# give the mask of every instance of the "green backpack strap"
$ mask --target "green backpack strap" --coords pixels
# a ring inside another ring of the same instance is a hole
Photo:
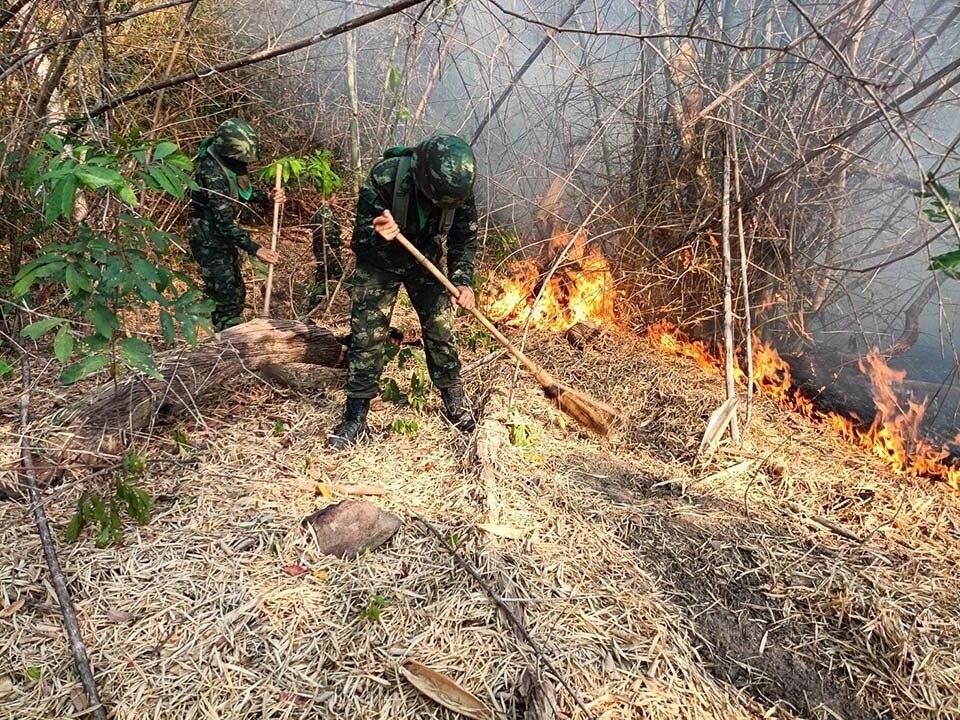
[[[412,160],[410,153],[404,155],[395,155],[399,160],[394,187],[391,211],[397,224],[402,228],[406,225],[411,197],[411,185],[405,182],[411,168]],[[444,237],[449,231],[454,221],[456,208],[443,208],[439,226],[439,234]]]
[[[399,157],[399,162],[396,175],[394,187],[391,211],[398,226],[402,228],[406,225],[410,200],[410,185],[405,182],[411,166],[411,155],[404,155]]]
[[[249,179],[248,175],[243,176],[244,180],[241,182],[239,176],[226,165],[223,161],[209,145],[210,139],[208,138],[201,143],[198,159],[202,159],[208,156],[214,159],[227,180],[230,191],[230,195],[233,200],[242,200],[245,202],[249,201],[253,196],[255,189]]]
[[[456,212],[456,208],[443,208],[439,228],[439,234],[442,236],[446,236],[452,226]]]

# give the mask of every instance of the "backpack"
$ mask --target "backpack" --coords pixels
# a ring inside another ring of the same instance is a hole
[[[400,227],[405,226],[407,220],[411,197],[410,186],[404,183],[411,169],[414,149],[410,147],[398,146],[385,151],[383,155],[384,159],[393,158],[398,158],[399,162],[394,185],[391,210],[395,220]],[[439,227],[439,235],[446,236],[453,224],[456,208],[442,208],[442,212]]]

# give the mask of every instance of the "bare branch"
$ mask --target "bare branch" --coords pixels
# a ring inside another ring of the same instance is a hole
[[[114,98],[93,108],[88,114],[88,118],[94,118],[113,108],[133,100],[163,89],[185,84],[189,82],[249,66],[303,49],[393,15],[413,6],[434,0],[401,0],[401,1],[335,26],[306,38],[274,48],[257,52],[201,71],[187,73],[160,81]]]

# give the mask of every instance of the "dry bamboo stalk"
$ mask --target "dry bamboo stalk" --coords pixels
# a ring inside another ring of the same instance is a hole
[[[186,11],[179,30],[169,55],[164,74],[165,78],[171,75],[183,41],[194,12],[200,0],[193,0]],[[150,131],[152,137],[158,129],[165,90],[161,89],[158,93],[154,108]]]
[[[406,144],[412,144],[415,130],[425,111],[428,102],[445,61],[457,37],[457,33],[467,8],[471,0],[465,0],[459,4],[457,17],[449,31],[449,34],[437,57],[418,104],[412,116],[406,125],[404,139]]]
[[[475,131],[470,142],[474,145],[487,125],[510,95],[523,76],[549,44],[555,34],[553,30],[548,30],[541,41],[533,50],[511,79],[507,86],[493,104]],[[559,25],[563,25],[570,19],[585,0],[574,0],[568,12],[561,18]]]
[[[789,509],[797,513],[818,524],[836,534],[855,543],[861,544],[865,541],[856,534],[823,516],[814,514],[796,502],[788,501],[786,504]]]
[[[500,461],[500,449],[509,443],[509,435],[505,423],[507,411],[507,395],[495,384],[491,389],[477,433],[475,453],[486,506],[486,524],[479,527],[488,529],[482,546],[487,557],[486,565],[499,569],[503,567],[503,548],[492,528],[501,524],[501,511],[502,504],[496,495],[501,482],[497,475],[497,466]],[[524,698],[526,709],[522,720],[557,720],[556,690],[552,681],[541,673],[535,664],[526,664],[517,691]],[[498,571],[496,580],[501,596],[505,598],[519,597],[520,592],[507,573]],[[526,623],[523,603],[511,602],[510,606],[521,624]],[[507,617],[509,624],[520,641],[524,639]]]
[[[490,587],[480,575],[444,537],[436,527],[424,518],[414,513],[413,517],[426,527],[429,532],[438,540],[445,551],[452,556],[455,562],[473,578],[506,616],[520,636],[525,640],[534,652],[569,694],[575,703],[589,720],[596,720],[594,715],[552,661],[545,653],[520,620],[506,601]]]
[[[422,4],[426,0],[399,0],[391,5],[376,9],[345,22],[292,42],[263,49],[212,67],[205,67],[173,77],[165,78],[122,95],[116,96],[92,109],[84,115],[88,119],[92,119],[115,107],[126,104],[133,100],[166,88],[175,87],[215,74],[221,74],[295,52],[302,49],[327,41],[332,38],[398,13],[412,6]],[[0,81],[12,71],[8,66],[0,75]],[[185,4],[191,0],[172,0],[172,4]]]
[[[271,250],[275,251],[278,239],[281,207],[280,203],[275,196],[273,208],[273,218],[271,240]],[[266,284],[262,317],[269,317],[270,305],[271,299],[274,265],[272,262],[269,266]],[[282,165],[278,162],[275,166],[276,177],[274,186],[275,194],[279,193],[282,187]]]
[[[89,713],[97,720],[107,720],[106,710],[100,699],[95,679],[93,675],[66,580],[57,555],[54,542],[38,487],[28,426],[31,394],[31,372],[28,354],[24,351],[21,357],[22,381],[21,411],[20,416],[23,471],[22,476],[41,541],[46,561],[62,613],[64,626],[74,660],[90,705]]]
[[[761,76],[781,58],[803,43],[816,35],[816,30],[811,30],[799,36],[776,52],[769,55],[761,65],[742,78],[719,93],[716,99],[703,108],[695,115],[687,119],[688,125],[692,126],[709,116],[713,111],[732,98],[737,92],[753,83],[757,78]],[[850,8],[856,5],[860,0],[851,0],[822,20],[820,25],[825,25],[849,12]]]
[[[724,133],[722,222],[723,286],[724,333],[725,363],[724,369],[726,396],[728,400],[736,397],[736,388],[734,374],[734,340],[732,298],[732,265],[730,239],[730,214],[731,158],[729,143],[729,133]],[[737,414],[733,413],[729,426],[731,438],[735,444],[739,444],[740,440]]]
[[[359,127],[359,105],[356,81],[357,59],[357,43],[356,34],[351,32],[346,34],[346,83],[350,112],[349,128],[352,183],[354,193],[359,192],[361,168]]]
[[[738,131],[735,110],[731,108],[730,138],[732,150],[733,174],[733,188],[737,213],[737,227],[739,246],[739,259],[741,279],[741,290],[743,306],[745,347],[746,353],[747,381],[744,432],[748,430],[752,419],[754,371],[753,350],[752,313],[750,298],[749,272],[749,260],[747,252],[743,220],[743,210],[741,200]]]

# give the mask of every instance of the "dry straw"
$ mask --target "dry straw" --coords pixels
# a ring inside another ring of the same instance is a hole
[[[124,545],[96,551],[89,539],[59,548],[102,695],[118,720],[190,718],[327,718],[403,720],[455,717],[404,681],[399,668],[410,659],[446,675],[504,718],[523,717],[522,673],[538,660],[481,589],[412,517],[427,517],[485,578],[507,578],[528,630],[597,718],[960,718],[960,589],[956,575],[960,526],[957,498],[943,486],[890,475],[876,462],[798,417],[759,401],[748,445],[736,452],[721,444],[711,464],[692,472],[704,424],[723,398],[719,380],[623,335],[606,334],[581,353],[552,335],[536,338],[550,370],[630,411],[626,428],[607,442],[579,432],[528,385],[520,385],[506,421],[512,442],[500,447],[491,480],[501,525],[523,530],[520,539],[497,536],[498,553],[486,551],[489,497],[483,496],[472,443],[443,421],[433,396],[413,436],[386,432],[396,418],[414,419],[415,411],[378,402],[371,417],[377,440],[336,458],[323,452],[324,434],[340,414],[340,393],[301,396],[250,377],[239,378],[196,418],[182,421],[189,448],[178,450],[169,425],[155,429],[144,486],[159,499],[155,517],[147,527],[128,526]],[[78,685],[27,506],[2,502],[0,522],[0,715],[23,720],[82,716],[74,705]],[[359,484],[381,485],[388,493],[371,499],[409,521],[390,544],[352,562],[319,557],[299,520],[319,507],[342,498],[334,488]],[[486,363],[469,374],[469,389],[479,405],[511,376],[506,363]],[[47,514],[61,535],[83,483],[72,482],[48,495]],[[566,692],[556,693],[561,717],[583,717]],[[811,517],[825,517],[864,541],[853,543]],[[398,322],[416,324],[408,308],[400,308]]]

